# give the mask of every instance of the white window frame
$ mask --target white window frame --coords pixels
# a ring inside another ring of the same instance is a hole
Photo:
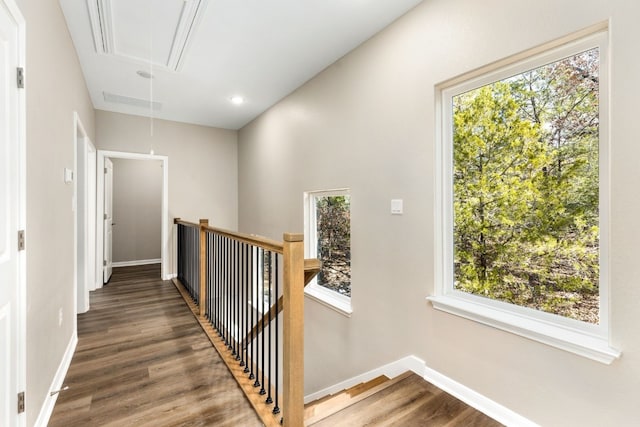
[[[337,196],[350,196],[350,191],[346,188],[340,189],[304,192],[304,232],[305,258],[317,258],[317,230],[316,205],[318,197]],[[305,295],[310,298],[348,317],[352,314],[351,298],[322,286],[317,283],[317,276],[305,287]]]
[[[437,112],[436,175],[436,230],[435,295],[427,297],[436,309],[506,331],[607,364],[620,357],[621,352],[610,346],[609,314],[609,211],[610,207],[609,126],[609,83],[608,36],[607,26],[603,24],[534,49],[448,81],[436,87]],[[600,309],[599,324],[592,324],[460,291],[454,288],[453,253],[453,97],[466,92],[531,70],[593,48],[598,48],[600,57],[599,127],[600,257]]]

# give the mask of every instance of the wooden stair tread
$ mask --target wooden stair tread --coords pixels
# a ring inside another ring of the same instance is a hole
[[[402,381],[414,374],[409,371],[391,379],[385,376],[376,377],[368,382],[359,384],[341,392],[326,397],[310,403],[305,408],[305,425],[310,426],[345,409]]]
[[[394,379],[389,381],[373,393],[364,393],[344,408],[328,416],[318,417],[311,422],[306,423],[307,426],[324,427],[344,427],[368,425],[384,426],[397,425],[405,427],[417,427],[427,425],[431,427],[460,427],[464,426],[489,427],[501,426],[499,423],[438,388],[414,373],[403,374],[403,379]]]
[[[347,395],[353,397],[357,395],[366,391],[371,388],[390,380],[390,378],[385,375],[381,375],[377,377],[365,382],[357,384],[347,389],[340,391],[336,393],[330,394],[323,397],[315,400],[305,405],[306,408],[310,408],[337,397],[341,395]]]
[[[381,375],[369,381],[364,382],[356,385],[344,391],[352,397],[356,396],[374,387],[384,383],[391,379],[385,375]]]

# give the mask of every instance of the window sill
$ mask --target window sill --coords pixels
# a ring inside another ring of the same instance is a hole
[[[433,308],[512,333],[606,364],[610,364],[621,356],[621,352],[609,346],[608,339],[590,333],[521,315],[494,307],[450,296],[431,296],[426,299],[432,302]]]
[[[269,301],[267,297],[265,300],[266,301],[261,304],[259,304],[255,301],[249,301],[248,303],[250,307],[254,310],[260,315],[268,311],[272,304],[269,304]],[[266,307],[266,310],[263,309]]]
[[[325,288],[319,285],[312,283],[305,288],[305,296],[306,296],[339,313],[350,318],[353,311],[351,305],[351,298],[340,294],[334,291]]]

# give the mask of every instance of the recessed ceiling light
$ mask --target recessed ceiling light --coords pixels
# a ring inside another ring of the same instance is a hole
[[[136,73],[141,77],[147,79],[152,79],[154,76],[150,73],[146,71],[142,70],[138,70]]]
[[[238,105],[242,104],[244,101],[243,97],[238,95],[231,97],[230,100],[233,104]]]

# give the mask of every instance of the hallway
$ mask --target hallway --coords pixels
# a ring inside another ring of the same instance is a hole
[[[49,426],[240,426],[257,426],[261,425],[250,405],[171,282],[160,280],[160,265],[115,268],[110,283],[91,293],[91,310],[78,316],[78,345],[64,383],[69,389],[60,393]]]

